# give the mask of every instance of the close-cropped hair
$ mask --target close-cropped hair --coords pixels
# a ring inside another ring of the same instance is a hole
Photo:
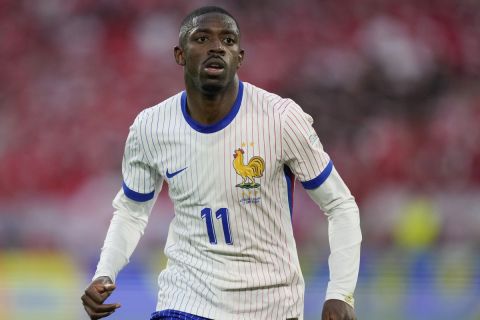
[[[205,14],[212,13],[218,13],[226,15],[230,17],[234,21],[236,25],[238,30],[240,30],[238,22],[228,11],[220,7],[216,6],[205,6],[197,9],[188,14],[183,20],[180,27],[179,36],[179,44],[183,47],[185,43],[187,36],[189,32],[194,26],[195,18]]]

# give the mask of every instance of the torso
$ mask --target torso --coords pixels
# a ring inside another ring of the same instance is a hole
[[[290,102],[247,83],[243,83],[243,95],[239,102],[223,120],[212,126],[202,126],[194,122],[182,108],[182,98],[186,93],[181,93],[144,112],[140,131],[146,142],[147,156],[169,187],[169,194],[174,204],[175,217],[171,224],[165,252],[169,260],[168,266],[159,276],[160,289],[157,309],[175,309],[214,319],[281,319],[300,316],[303,312],[304,283],[299,266],[291,222],[291,199],[293,180],[282,158],[281,114]],[[242,148],[243,153],[234,158],[234,152]]]

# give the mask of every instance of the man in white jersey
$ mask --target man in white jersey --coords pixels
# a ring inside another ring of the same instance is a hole
[[[174,205],[175,217],[171,223],[165,248],[168,264],[158,277],[159,290],[156,311],[150,319],[303,319],[304,283],[298,259],[291,221],[294,178],[298,179],[328,217],[331,254],[329,258],[330,276],[322,316],[324,320],[354,319],[353,294],[358,274],[361,237],[358,208],[352,196],[333,166],[312,126],[313,120],[296,104],[238,79],[237,72],[245,56],[240,46],[240,32],[236,20],[226,11],[217,7],[202,7],[187,16],[181,26],[178,46],[174,50],[175,60],[184,70],[186,90],[139,114],[130,129],[122,164],[123,186],[113,201],[115,210],[93,280],[82,297],[83,305],[92,320],[111,315],[120,305],[103,303],[113,290],[117,274],[127,263],[145,228],[151,210],[164,182],[169,184],[169,195]]]

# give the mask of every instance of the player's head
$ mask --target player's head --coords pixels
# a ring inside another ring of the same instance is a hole
[[[231,84],[235,77],[237,71],[243,60],[244,52],[240,47],[240,33],[237,21],[233,17],[230,13],[223,9],[218,7],[209,6],[200,8],[187,15],[181,25],[179,35],[179,45],[175,47],[174,53],[176,61],[179,65],[184,66],[184,75],[187,86],[194,87],[201,90],[206,93],[214,93],[219,91]]]
[[[215,13],[228,16],[232,19],[235,24],[239,37],[240,35],[240,30],[238,22],[228,11],[220,7],[214,6],[205,6],[197,9],[188,14],[183,20],[180,27],[179,36],[179,44],[182,48],[185,44],[186,38],[189,32],[196,26],[197,20],[199,16],[211,13]]]

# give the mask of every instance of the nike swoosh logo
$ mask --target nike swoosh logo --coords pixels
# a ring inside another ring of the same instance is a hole
[[[179,170],[175,172],[171,173],[168,172],[168,168],[166,174],[167,178],[170,178],[168,179],[172,178],[186,169],[188,168],[186,167],[184,168]]]

